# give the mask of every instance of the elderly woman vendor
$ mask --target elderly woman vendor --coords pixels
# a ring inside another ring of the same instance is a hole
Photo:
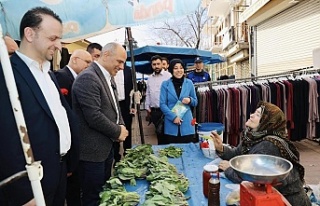
[[[299,162],[299,157],[300,155],[295,146],[287,139],[286,126],[286,119],[282,110],[273,104],[261,101],[259,102],[256,110],[250,117],[246,123],[246,129],[243,133],[240,144],[237,147],[233,148],[223,145],[220,137],[216,132],[212,132],[211,137],[213,138],[217,153],[222,160],[219,165],[220,169],[224,170],[226,177],[236,183],[240,183],[242,180],[230,166],[228,160],[236,156],[246,154],[264,154],[276,156],[284,158],[288,160],[293,164],[293,168],[287,177],[274,187],[294,206],[309,206],[311,203],[303,188],[304,180],[304,167]]]

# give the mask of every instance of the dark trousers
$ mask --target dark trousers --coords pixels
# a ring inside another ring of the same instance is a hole
[[[160,109],[161,108],[151,108],[151,121],[155,126],[161,117],[163,113],[162,112]],[[158,144],[161,145],[161,144],[165,144],[164,139],[164,134],[159,134],[157,133]]]
[[[121,112],[125,125],[125,126],[128,131],[128,135],[124,142],[123,141],[124,154],[125,156],[125,153],[126,149],[130,149],[132,146],[132,116],[130,113],[130,109],[128,103],[127,105],[124,99],[123,101],[119,101]],[[116,162],[120,161],[121,157],[120,150],[120,143],[118,142],[114,142],[114,156],[115,162]]]
[[[64,158],[60,163],[60,178],[57,189],[56,189],[55,193],[51,193],[47,195],[46,194],[45,200],[46,198],[46,205],[49,206],[64,206],[66,192],[67,178],[67,172],[66,161]]]
[[[67,206],[81,206],[81,193],[80,182],[79,173],[79,169],[77,168],[72,174],[72,175],[67,178],[67,191],[66,196]]]
[[[105,183],[111,176],[112,165],[113,161],[113,150],[112,148],[106,160],[102,162],[98,162],[80,161],[79,168],[80,180],[82,192],[82,205],[85,206],[95,206],[99,205],[99,194],[102,190],[102,187]]]

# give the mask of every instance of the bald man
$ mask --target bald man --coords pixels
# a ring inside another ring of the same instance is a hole
[[[87,68],[92,61],[92,57],[90,53],[84,50],[78,49],[73,52],[67,65],[61,69],[55,72],[55,74],[62,92],[71,108],[72,108],[72,105],[71,90],[73,82],[77,76],[80,72]]]
[[[18,51],[18,45],[11,37],[7,36],[5,36],[4,39],[8,52],[9,56],[11,56],[17,49]]]
[[[71,93],[72,85],[74,81],[78,74],[88,67],[92,61],[92,57],[90,53],[84,50],[78,49],[73,52],[67,65],[63,68],[55,72],[56,77],[58,81],[61,91],[72,109],[72,98]],[[78,169],[76,169],[72,174],[68,174],[67,183],[67,189],[66,194],[67,206],[77,206],[81,205],[80,186],[80,181],[78,173]]]

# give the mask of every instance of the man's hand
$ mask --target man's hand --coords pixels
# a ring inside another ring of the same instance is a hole
[[[128,132],[125,126],[124,125],[120,125],[121,130],[120,135],[118,139],[119,143],[120,142],[126,141],[125,140],[129,133]]]
[[[130,114],[135,115],[137,111],[135,110],[137,109],[131,108],[130,110]]]

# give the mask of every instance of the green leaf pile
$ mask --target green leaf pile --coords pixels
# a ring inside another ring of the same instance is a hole
[[[134,206],[138,204],[140,200],[140,197],[138,193],[134,192],[127,192],[122,183],[118,178],[112,177],[103,187],[103,191],[99,193],[100,197],[100,202],[99,206]]]
[[[146,200],[143,204],[143,206],[156,206],[161,205],[165,206],[169,205],[184,206],[188,206],[188,203],[184,195],[181,191],[176,188],[176,186],[171,184],[164,180],[157,180],[159,181],[155,181],[151,182],[149,189],[150,190],[146,192]]]
[[[168,162],[167,156],[178,157],[177,155],[181,156],[182,152],[182,148],[169,147],[165,150],[168,155],[158,157],[153,154],[152,145],[140,145],[132,149],[126,151],[127,154],[124,159],[117,163],[115,167],[114,176],[116,180],[107,184],[111,185],[122,181],[130,181],[131,186],[136,184],[135,179],[140,178],[146,178],[150,183],[149,191],[146,194],[146,201],[141,205],[146,206],[170,205],[183,206],[188,206],[187,198],[182,194],[187,191],[189,186],[189,181],[183,174],[179,174],[176,167]],[[119,197],[115,196],[110,197],[111,192],[115,193],[113,188],[116,187],[109,186],[108,193],[101,195],[101,203],[105,205],[119,204],[118,201]],[[102,203],[106,199],[114,202],[106,204]],[[116,191],[121,193],[122,191]]]
[[[140,145],[132,149],[127,149],[126,152],[127,153],[123,160],[122,160],[116,164],[115,168],[114,175],[115,176],[122,180],[127,181],[125,180],[130,180],[132,185],[135,185],[135,178],[145,178],[148,171],[148,169],[147,164],[148,166],[149,161],[147,157],[151,154],[153,153],[152,146],[148,144],[144,144],[146,145]]]
[[[163,149],[160,149],[159,151],[159,155],[161,156],[165,156],[173,158],[176,158],[181,157],[183,150],[183,149],[178,147],[172,146],[170,146]]]

